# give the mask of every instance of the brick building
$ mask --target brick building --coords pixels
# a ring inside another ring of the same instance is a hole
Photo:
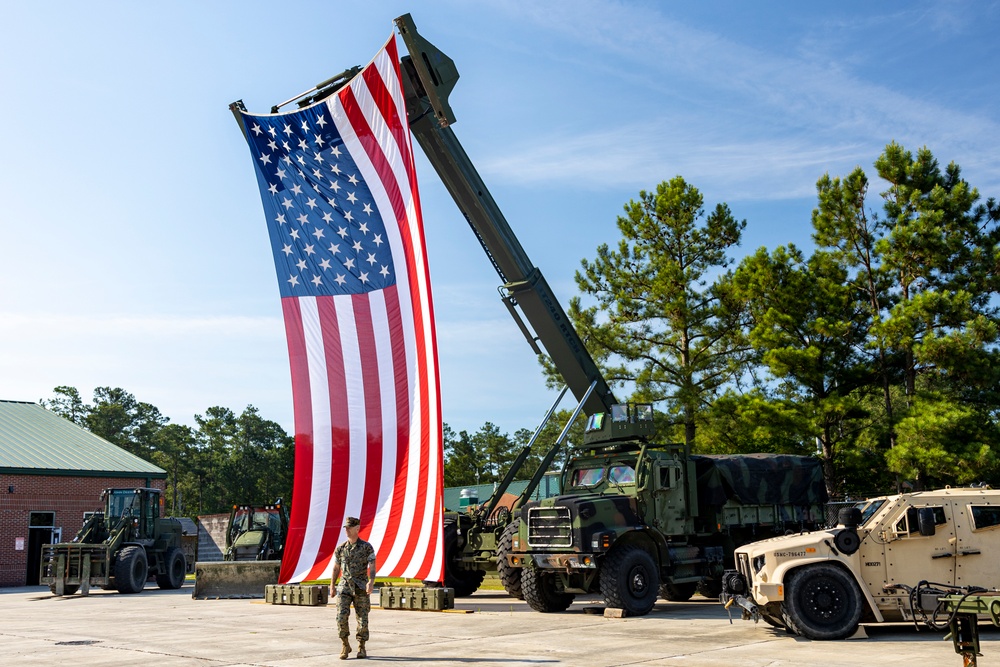
[[[72,539],[82,526],[86,515],[101,508],[100,492],[107,487],[165,489],[166,471],[124,450],[34,403],[0,400],[0,586],[38,585],[41,548],[43,544]]]

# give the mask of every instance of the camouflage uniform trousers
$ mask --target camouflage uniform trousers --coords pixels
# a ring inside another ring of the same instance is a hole
[[[349,638],[350,632],[348,623],[351,605],[353,603],[357,618],[357,627],[356,638],[360,641],[368,641],[369,637],[368,618],[371,605],[369,596],[364,588],[357,588],[352,586],[339,591],[336,604],[337,614],[337,624],[340,638],[345,640]]]

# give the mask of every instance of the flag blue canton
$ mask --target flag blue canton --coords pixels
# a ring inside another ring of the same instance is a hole
[[[320,296],[362,293],[394,285],[396,280],[384,223],[370,191],[329,115],[326,104],[319,104],[290,114],[265,116],[243,115],[247,138],[253,154],[274,257],[281,296]]]

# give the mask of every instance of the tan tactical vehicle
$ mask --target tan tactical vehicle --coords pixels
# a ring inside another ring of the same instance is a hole
[[[996,589],[1000,584],[1000,491],[987,488],[954,488],[875,498],[841,510],[836,528],[774,538],[745,545],[736,550],[736,570],[725,572],[721,600],[728,607],[739,606],[745,619],[760,619],[812,639],[838,639],[854,634],[860,622],[926,620],[938,611],[939,599],[947,594],[978,588]]]

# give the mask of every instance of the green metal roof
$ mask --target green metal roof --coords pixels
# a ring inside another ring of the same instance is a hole
[[[162,479],[166,477],[166,471],[95,435],[35,403],[0,400],[0,472],[11,473],[95,476],[102,475]]]
[[[447,511],[464,512],[466,508],[462,503],[461,494],[463,490],[469,490],[477,500],[474,504],[485,503],[490,497],[498,484],[491,483],[487,484],[475,485],[463,487],[444,487],[444,506]],[[529,500],[538,500],[559,494],[559,480],[558,473],[546,473]],[[528,480],[516,480],[511,482],[506,493],[516,497],[520,495],[528,484]]]

